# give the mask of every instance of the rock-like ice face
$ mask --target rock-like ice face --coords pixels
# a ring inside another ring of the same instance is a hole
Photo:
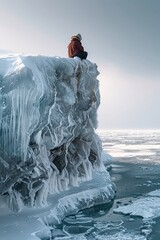
[[[100,102],[99,85],[97,78],[98,73],[97,66],[87,60],[83,61],[72,59],[59,58],[36,56],[10,56],[10,57],[0,57],[0,194],[7,194],[9,197],[9,203],[11,208],[18,210],[23,204],[31,206],[38,204],[42,205],[46,203],[48,194],[67,189],[71,185],[77,186],[79,181],[90,179],[92,176],[92,168],[102,169],[103,165],[101,159],[101,143],[94,131],[97,126],[97,118],[96,113]]]

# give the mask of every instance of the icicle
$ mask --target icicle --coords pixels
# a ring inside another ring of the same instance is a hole
[[[97,77],[98,73],[96,65],[88,61],[76,61],[73,59],[57,58],[37,56],[17,56],[7,60],[6,68],[0,71],[0,102],[1,106],[0,111],[0,163],[2,167],[0,169],[0,175],[3,175],[3,181],[0,182],[0,189],[6,189],[10,196],[10,206],[19,209],[20,205],[24,204],[32,206],[39,205],[43,206],[47,204],[47,198],[48,194],[66,190],[71,186],[77,186],[82,181],[90,180],[92,177],[93,168],[101,169],[103,166],[101,159],[101,146],[94,130],[97,124],[97,117],[96,113],[99,105],[99,89]],[[8,181],[9,171],[14,173],[13,181]]]

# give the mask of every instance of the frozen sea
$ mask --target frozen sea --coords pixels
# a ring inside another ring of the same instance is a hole
[[[110,166],[106,166],[109,170],[112,179],[115,183],[117,187],[117,195],[114,201],[110,206],[106,205],[103,205],[85,210],[80,212],[76,215],[70,216],[64,219],[63,224],[54,229],[52,233],[52,239],[59,240],[64,240],[68,239],[77,240],[90,240],[94,239],[99,240],[160,240],[160,130],[99,130],[97,132],[102,141],[103,149],[106,153],[111,155],[113,159]]]
[[[99,130],[98,133],[102,141],[104,151],[110,154],[114,159],[114,160],[130,162],[143,162],[160,163],[160,130]]]

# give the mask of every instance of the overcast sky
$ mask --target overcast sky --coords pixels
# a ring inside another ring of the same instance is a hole
[[[21,53],[41,54],[54,56],[67,57],[67,47],[71,36],[80,32],[83,38],[82,43],[88,53],[88,59],[97,63],[100,73],[99,77],[101,96],[101,105],[99,109],[99,128],[105,128],[109,129],[118,128],[160,128],[160,29],[160,0],[0,0],[0,14],[1,18],[0,25],[0,49],[10,50]]]

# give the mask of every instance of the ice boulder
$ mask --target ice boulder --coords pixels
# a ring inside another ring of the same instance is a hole
[[[0,195],[5,195],[10,207],[17,211],[23,206],[46,205],[48,194],[53,194],[56,192],[65,190],[72,186],[77,186],[81,181],[91,180],[93,169],[104,170],[103,163],[101,159],[101,142],[95,132],[97,125],[97,109],[100,103],[99,84],[97,77],[98,73],[96,64],[86,60],[71,59],[54,57],[17,55],[0,57]]]

